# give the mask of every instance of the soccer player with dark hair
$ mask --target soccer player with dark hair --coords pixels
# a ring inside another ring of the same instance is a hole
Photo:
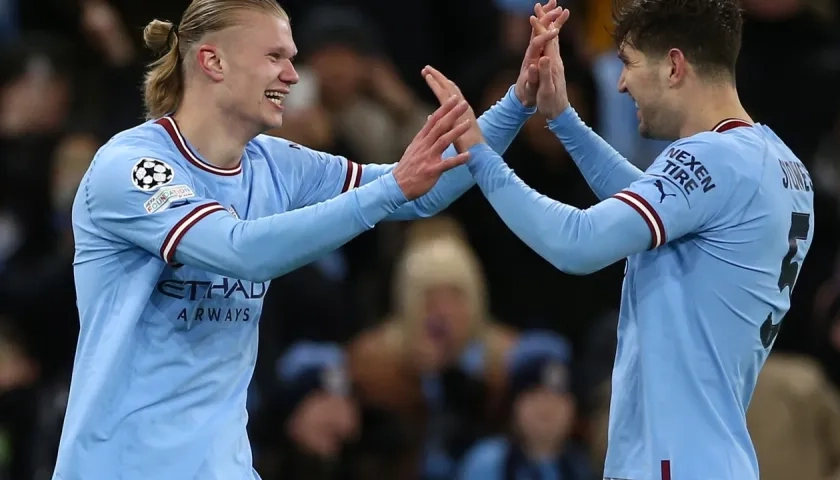
[[[430,216],[444,208],[475,183],[464,163],[468,155],[447,148],[475,119],[459,119],[468,108],[464,99],[451,98],[430,117],[396,165],[364,165],[262,134],[282,124],[284,99],[298,79],[292,60],[296,53],[287,13],[273,0],[192,0],[179,25],[155,20],[144,31],[146,44],[161,55],[148,71],[144,91],[149,120],[114,137],[98,151],[79,187],[72,210],[75,251],[74,269],[81,328],[54,480],[256,480],[247,432],[246,393],[255,367],[260,310],[269,281],[326,254],[382,221]],[[535,107],[538,78],[526,67],[507,95],[476,122],[493,150],[503,152]],[[536,36],[523,64],[536,63],[541,47],[558,33],[553,29]],[[549,18],[560,15],[551,1]]]
[[[472,153],[468,165],[482,191],[504,222],[528,245],[562,271],[584,275],[626,258],[611,403],[605,477],[626,480],[758,480],[757,458],[744,417],[760,371],[772,347],[784,315],[789,310],[791,293],[813,238],[813,183],[804,165],[769,127],[753,121],[739,102],[734,75],[743,25],[736,0],[629,0],[615,7],[616,37],[624,68],[617,88],[637,101],[641,135],[673,141],[645,172],[638,170],[584,124],[569,103],[558,44],[550,41],[536,67],[539,71],[538,109],[549,118],[548,126],[562,141],[601,202],[583,211],[542,196],[523,183],[481,140],[481,134],[474,127],[456,142],[456,148]],[[445,98],[454,87],[438,73],[428,79],[440,98]]]

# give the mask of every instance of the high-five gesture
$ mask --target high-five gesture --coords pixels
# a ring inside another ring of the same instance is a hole
[[[558,7],[556,0],[551,0],[544,6],[537,3],[534,10],[540,14],[536,17],[532,17],[532,26],[531,39],[524,55],[519,75],[514,90],[515,94],[521,103],[527,107],[533,107],[536,103],[536,97],[540,79],[538,67],[538,62],[543,53],[544,49],[549,42],[557,37],[560,28],[569,16],[568,10]]]
[[[443,159],[442,155],[449,145],[469,130],[475,119],[461,119],[469,107],[466,101],[454,96],[446,100],[428,119],[426,123],[407,148],[401,160],[394,169],[393,174],[400,188],[407,199],[412,200],[426,193],[432,188],[443,173],[458,166],[465,164],[469,157],[468,153],[461,153],[454,157]]]
[[[453,98],[463,99],[463,95],[457,85],[432,66],[427,66],[423,69],[422,73],[428,85],[435,95],[439,102],[443,105],[449,98]],[[468,105],[467,109],[458,122],[469,121],[471,126],[468,131],[454,141],[454,146],[458,152],[465,152],[471,147],[484,141],[483,137],[477,122],[475,114],[472,108]]]
[[[538,46],[533,40],[528,50],[540,48],[541,54],[538,60],[538,69],[539,85],[536,95],[536,102],[540,113],[550,119],[555,118],[567,108],[569,103],[563,64],[559,49],[559,41],[556,34],[546,43]],[[544,26],[545,19],[550,18],[551,12],[547,12],[539,3],[535,8],[535,16],[530,17],[532,28],[538,34],[535,39],[540,38],[541,34],[550,33],[552,28],[559,30],[569,18],[569,10],[564,10],[562,15],[551,23],[549,29]]]

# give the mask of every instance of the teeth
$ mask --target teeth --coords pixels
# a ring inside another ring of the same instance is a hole
[[[265,91],[265,96],[271,100],[274,101],[282,102],[285,96],[283,93],[275,91],[267,91],[266,93]]]

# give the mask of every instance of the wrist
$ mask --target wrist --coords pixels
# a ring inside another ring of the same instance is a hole
[[[574,108],[569,104],[567,104],[566,108],[556,115],[548,118],[547,123],[549,130],[556,131],[563,128],[565,126],[574,121],[580,121]]]
[[[520,88],[518,83],[510,87],[503,100],[508,100],[513,108],[522,113],[530,115],[536,112],[536,99],[532,102],[527,97],[524,91],[524,87]]]

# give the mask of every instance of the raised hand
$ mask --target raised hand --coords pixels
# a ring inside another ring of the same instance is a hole
[[[556,0],[551,0],[545,5],[535,4],[535,12],[539,11],[540,15],[537,18],[539,28],[535,28],[532,21],[531,39],[524,55],[519,75],[514,89],[514,93],[522,104],[527,107],[533,107],[536,103],[536,96],[539,84],[538,62],[546,45],[558,35],[560,29],[556,22],[565,23],[564,17],[568,19],[568,10],[556,6]]]
[[[539,80],[539,84],[536,95],[536,103],[540,113],[550,119],[555,118],[569,106],[569,101],[565,78],[564,68],[559,49],[559,41],[556,34],[547,43],[542,46],[542,54],[538,60],[537,67]],[[564,10],[562,15],[551,23],[551,28],[546,28],[543,24],[545,19],[549,18],[550,12],[547,12],[538,4],[535,8],[535,16],[530,17],[531,26],[538,34],[536,38],[540,35],[550,33],[553,29],[558,31],[569,18],[569,10]]]
[[[430,88],[433,92],[440,103],[443,104],[450,98],[454,97],[464,101],[463,95],[457,85],[436,69],[430,66],[426,66],[422,71],[423,76]],[[470,129],[465,133],[453,142],[455,147],[458,152],[465,152],[471,147],[484,141],[483,136],[478,125],[474,111],[468,104],[467,109],[465,113],[459,118],[458,122],[470,121]]]
[[[446,100],[428,119],[426,123],[407,148],[402,158],[394,170],[393,174],[400,188],[407,199],[412,200],[426,193],[433,187],[444,172],[466,163],[469,157],[468,153],[461,153],[454,157],[443,159],[442,156],[446,148],[471,128],[471,120],[460,120],[469,107],[463,99],[453,96]]]

